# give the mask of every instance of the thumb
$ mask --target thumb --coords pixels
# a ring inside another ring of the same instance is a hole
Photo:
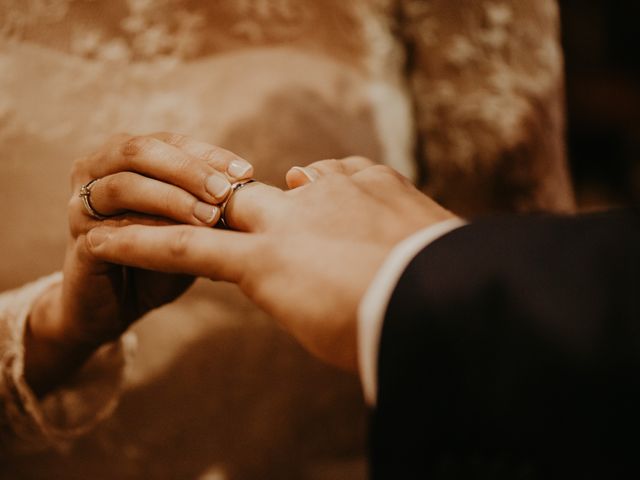
[[[313,182],[317,179],[317,174],[312,170],[297,166],[292,168],[287,172],[286,177],[286,182],[289,189],[293,189],[298,188]]]

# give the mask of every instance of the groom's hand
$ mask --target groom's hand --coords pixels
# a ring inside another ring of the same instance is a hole
[[[359,157],[318,162],[303,169],[296,167],[287,174],[287,181],[291,190],[285,191],[259,183],[250,184],[238,191],[228,206],[227,220],[236,231],[224,231],[192,226],[128,226],[115,228],[97,227],[87,236],[88,248],[98,259],[158,271],[189,274],[237,283],[252,300],[275,318],[310,351],[327,362],[352,370],[357,368],[356,315],[361,299],[383,261],[397,243],[422,228],[454,216],[413,187],[409,181],[393,170]]]

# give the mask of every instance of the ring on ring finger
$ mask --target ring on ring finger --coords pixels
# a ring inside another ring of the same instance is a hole
[[[87,214],[93,218],[97,220],[104,220],[110,218],[110,216],[102,214],[95,209],[92,204],[91,199],[91,195],[92,189],[95,185],[100,179],[94,179],[89,182],[80,188],[79,196],[82,200]]]
[[[221,208],[220,221],[222,225],[228,228],[230,227],[226,218],[227,208],[233,197],[236,192],[247,185],[256,182],[255,178],[242,181],[232,184],[230,193],[228,195],[226,201],[222,204]]]

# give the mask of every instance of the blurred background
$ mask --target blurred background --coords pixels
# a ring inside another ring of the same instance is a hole
[[[563,39],[565,52],[568,113],[568,143],[571,167],[579,204],[584,210],[609,206],[638,204],[640,200],[640,53],[637,22],[640,17],[640,3],[628,0],[609,2],[594,0],[561,0]]]

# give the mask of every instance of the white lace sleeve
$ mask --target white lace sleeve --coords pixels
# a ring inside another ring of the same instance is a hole
[[[62,275],[57,273],[11,292],[0,294],[0,451],[29,451],[52,447],[61,447],[70,440],[82,434],[110,415],[117,403],[129,361],[135,347],[135,337],[131,334],[124,335],[119,342],[103,346],[70,382],[42,399],[38,399],[27,384],[24,377],[24,345],[23,340],[27,318],[36,299],[49,288],[61,281]]]

